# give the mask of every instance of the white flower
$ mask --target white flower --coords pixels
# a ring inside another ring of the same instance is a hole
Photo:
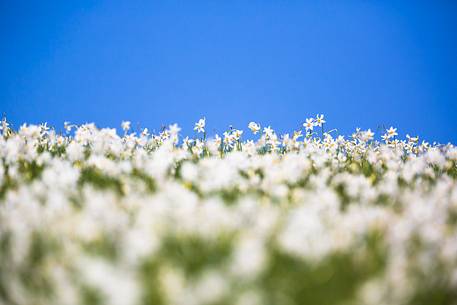
[[[250,122],[248,125],[248,128],[254,133],[252,134],[257,134],[260,130],[260,124],[258,124],[254,122]]]
[[[417,143],[419,141],[419,137],[418,136],[414,137],[413,137],[408,134],[407,133],[406,138],[407,138],[409,142]]]
[[[8,128],[9,124],[6,120],[7,119],[2,119],[1,125],[0,126],[0,130],[3,130],[4,131]]]
[[[307,128],[306,129],[306,131],[312,131],[315,125],[314,122],[313,118],[307,118],[305,123],[303,123],[303,127]]]
[[[67,146],[66,151],[66,153],[70,161],[73,162],[83,159],[84,155],[84,148],[78,143],[73,141]]]
[[[191,139],[187,136],[183,139],[183,148],[186,149],[191,146],[194,141],[195,140]]]
[[[5,120],[7,119],[5,118],[3,119],[2,119],[0,127],[0,130],[2,130],[3,135],[6,135],[8,130],[9,123]]]
[[[228,285],[226,277],[221,274],[221,273],[213,271],[208,271],[201,275],[201,276],[195,283],[192,295],[197,298],[199,304],[214,304],[226,294],[228,290]]]
[[[367,142],[371,140],[373,140],[374,134],[371,130],[372,129],[369,129],[365,131],[361,131],[357,134],[356,134],[355,138],[357,138],[362,141]]]
[[[181,170],[181,176],[184,180],[191,181],[195,181],[198,175],[198,171],[197,167],[193,164],[189,162],[187,162],[183,164]]]
[[[236,244],[235,248],[233,260],[231,264],[232,272],[246,278],[250,277],[254,277],[260,272],[261,272],[266,262],[265,250],[261,240],[257,238],[251,237],[244,237]]]
[[[223,140],[224,144],[230,147],[233,146],[234,143],[233,143],[235,140],[233,134],[228,132],[224,132],[223,134],[224,138]]]
[[[204,118],[202,118],[196,123],[195,124],[194,131],[195,129],[198,133],[202,133],[205,132],[206,119]]]
[[[67,133],[71,132],[71,130],[73,126],[73,125],[70,124],[70,122],[66,121],[64,123],[64,128]]]
[[[122,129],[126,132],[130,129],[131,125],[131,122],[129,121],[122,121],[121,125]]]
[[[370,130],[372,129],[368,129],[365,133],[365,136],[366,140],[372,140],[374,136],[374,133]]]
[[[149,136],[149,132],[148,128],[144,128],[142,132],[141,131],[141,136],[144,137],[145,137]]]
[[[214,142],[217,146],[221,146],[219,145],[222,143],[222,139],[221,138],[217,133],[214,138]]]
[[[270,138],[273,134],[274,133],[273,129],[269,126],[268,127],[264,127],[263,132],[267,138]]]
[[[293,138],[294,141],[298,140],[299,138],[303,136],[302,134],[302,130],[297,130],[299,131],[294,131]]]
[[[315,126],[317,126],[321,127],[326,121],[324,120],[324,116],[322,113],[321,115],[317,115],[316,118],[315,122]]]
[[[240,130],[234,129],[232,132],[232,133],[234,140],[238,141],[240,138],[243,132],[244,131]]]
[[[175,123],[175,124],[170,125],[169,127],[169,131],[170,135],[174,136],[178,135],[178,134],[181,130],[182,129],[178,126],[179,125]]]
[[[389,139],[393,137],[398,135],[397,130],[396,128],[390,127],[386,132]]]
[[[243,150],[247,152],[247,154],[251,156],[255,154],[256,150],[256,147],[254,141],[250,140],[248,140],[245,144],[243,148]]]

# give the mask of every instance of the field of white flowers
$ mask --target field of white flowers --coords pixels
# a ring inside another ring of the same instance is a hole
[[[378,141],[371,130],[358,130],[350,137],[337,136],[335,131],[324,132],[324,116],[306,119],[302,129],[280,136],[271,128],[251,122],[245,132],[231,128],[221,136],[207,137],[204,117],[195,124],[195,138],[181,138],[176,124],[163,129],[159,134],[152,134],[146,129],[133,132],[129,122],[122,122],[122,132],[89,124],[77,126],[66,123],[64,133],[59,133],[45,125],[24,125],[14,131],[3,119],[0,138],[0,305],[70,305],[74,304],[151,305],[258,305],[409,304],[414,305],[457,304],[457,146],[429,144],[414,137],[399,139],[395,128],[388,128]],[[247,133],[256,140],[242,140]]]

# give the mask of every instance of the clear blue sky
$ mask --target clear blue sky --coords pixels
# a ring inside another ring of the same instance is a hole
[[[77,123],[94,122],[99,126],[119,127],[120,120],[129,119],[133,125],[158,130],[161,125],[178,122],[187,133],[191,133],[193,124],[200,116],[206,116],[209,131],[221,131],[230,124],[243,129],[251,119],[269,125],[281,132],[297,128],[307,116],[322,113],[326,115],[329,127],[339,128],[340,133],[348,134],[357,127],[376,129],[379,125],[396,126],[403,133],[418,134],[428,140],[457,143],[457,1],[171,1],[0,1],[0,110],[17,126],[23,122],[36,123],[46,121],[53,125],[62,125],[65,120]]]

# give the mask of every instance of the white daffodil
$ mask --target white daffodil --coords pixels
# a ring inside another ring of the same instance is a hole
[[[202,118],[196,123],[195,124],[194,131],[195,129],[198,133],[202,133],[205,132],[206,119],[204,118]]]
[[[2,119],[0,127],[0,130],[4,130],[8,128],[9,124],[6,120],[7,119]]]
[[[5,118],[3,119],[2,119],[0,127],[0,131],[1,130],[3,135],[6,135],[8,130],[9,123],[7,122]]]
[[[321,115],[317,115],[316,117],[315,124],[315,126],[323,127],[322,126],[326,121],[324,119],[324,115],[322,114]]]
[[[396,128],[390,127],[391,128],[387,129],[386,133],[387,133],[389,139],[393,137],[398,135],[397,130]]]
[[[273,129],[269,126],[268,127],[264,127],[263,129],[263,133],[264,133],[266,137],[270,138],[273,134],[274,133]]]
[[[313,118],[307,118],[305,122],[304,124],[303,122],[303,127],[305,127],[306,131],[312,131],[315,125]]]
[[[195,140],[191,139],[187,136],[183,139],[183,148],[186,149],[190,147],[194,141]]]
[[[242,130],[234,129],[232,132],[232,134],[235,140],[238,141],[240,139],[243,132]]]
[[[294,131],[293,138],[294,141],[298,140],[299,138],[303,136],[302,134],[302,130],[297,130],[299,131]]]
[[[419,141],[419,137],[418,136],[414,137],[413,137],[408,134],[407,133],[406,138],[407,138],[409,142],[417,143]]]
[[[122,121],[121,125],[122,129],[126,132],[130,129],[131,125],[131,122],[129,121]]]
[[[149,132],[148,128],[144,128],[141,133],[141,136],[145,137],[149,136]]]
[[[373,140],[374,136],[374,133],[370,130],[372,129],[369,129],[361,133],[361,135],[360,139],[365,142],[367,142],[371,140]]]
[[[66,121],[64,123],[64,128],[67,133],[71,132],[71,130],[73,126],[73,125],[70,124],[70,122]]]
[[[217,146],[221,146],[219,145],[222,143],[222,139],[221,138],[217,133],[214,137],[214,141]]]
[[[248,128],[254,133],[252,134],[256,134],[260,131],[261,125],[254,122],[250,122],[248,125]]]
[[[181,130],[182,129],[178,126],[179,125],[175,123],[171,125],[170,124],[168,130],[170,134],[170,135],[174,136],[178,135],[178,134]]]
[[[223,134],[224,138],[223,141],[225,145],[230,147],[233,146],[235,140],[233,134],[229,132],[224,132]]]

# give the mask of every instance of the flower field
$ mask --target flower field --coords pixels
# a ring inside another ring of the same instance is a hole
[[[335,130],[326,132],[324,116],[305,119],[302,129],[280,136],[270,127],[251,122],[246,131],[230,128],[222,135],[208,135],[205,117],[196,122],[194,138],[180,137],[180,126],[173,124],[152,135],[147,129],[132,130],[130,122],[123,122],[121,132],[88,124],[78,126],[66,123],[62,134],[46,125],[24,125],[14,131],[4,119],[1,124],[0,149],[0,305],[71,305],[75,304],[152,305],[170,304],[183,305],[309,305],[357,304],[414,305],[457,304],[457,146],[430,144],[412,136],[399,140],[396,128],[383,129],[379,138],[370,130],[357,130],[349,137],[338,136]]]

